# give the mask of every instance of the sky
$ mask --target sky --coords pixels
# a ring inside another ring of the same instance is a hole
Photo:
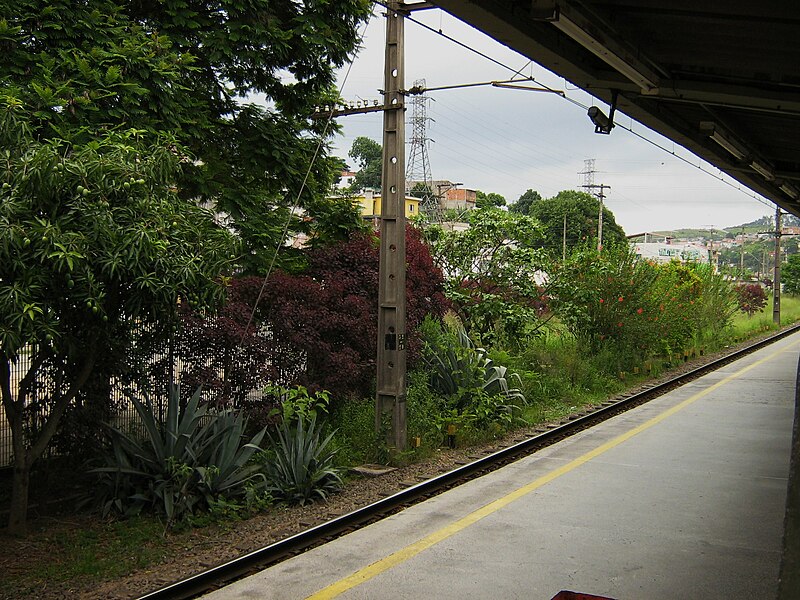
[[[562,91],[580,107],[556,94],[495,88],[488,86],[429,92],[428,153],[433,179],[460,183],[460,187],[498,193],[512,203],[529,188],[548,198],[565,189],[582,189],[587,159],[594,159],[594,183],[607,185],[605,202],[627,234],[687,227],[715,230],[745,223],[774,213],[774,205],[684,149],[617,111],[615,122],[633,130],[635,134],[617,126],[610,135],[597,135],[584,107],[596,104],[608,115],[608,106],[564,80],[439,9],[414,12],[405,25],[405,73],[406,87],[423,78],[428,88],[510,79],[516,70],[553,89]],[[362,48],[352,64],[338,71],[338,84],[344,100],[382,100],[385,20],[378,10],[364,30]],[[382,114],[378,112],[337,118],[343,131],[333,139],[333,154],[353,163],[347,155],[355,138],[363,136],[382,141]],[[438,34],[437,30],[488,56],[488,60]],[[406,115],[406,137],[411,139],[410,107]],[[435,30],[430,31],[410,19],[422,22]]]

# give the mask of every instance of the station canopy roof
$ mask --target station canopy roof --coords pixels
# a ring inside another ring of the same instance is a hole
[[[585,90],[620,111],[684,147],[792,214],[800,216],[800,3],[796,0],[584,0],[431,0],[434,4]]]

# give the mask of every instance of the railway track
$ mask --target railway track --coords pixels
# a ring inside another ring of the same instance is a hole
[[[257,572],[315,546],[326,543],[339,536],[346,534],[486,473],[511,463],[587,428],[648,401],[799,330],[800,324],[784,329],[773,335],[663,382],[646,387],[640,391],[606,403],[581,415],[573,415],[561,422],[490,454],[428,480],[416,484],[371,504],[308,529],[285,539],[141,596],[139,600],[150,600],[194,598],[229,584],[236,580]]]

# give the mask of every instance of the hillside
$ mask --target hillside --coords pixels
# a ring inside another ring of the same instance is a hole
[[[750,234],[771,231],[774,227],[772,215],[765,215],[759,219],[743,224],[722,229],[698,228],[685,228],[647,232],[655,238],[661,238],[670,237],[680,239],[692,239],[719,240],[737,235],[741,233]],[[800,219],[792,215],[783,215],[783,227],[795,227],[800,226]]]

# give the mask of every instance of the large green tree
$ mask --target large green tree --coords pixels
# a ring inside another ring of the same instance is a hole
[[[478,190],[476,194],[476,208],[495,207],[499,207],[506,206],[506,201],[505,197],[494,192],[489,192],[488,194],[480,190]]]
[[[209,306],[220,293],[219,281],[237,256],[244,271],[264,273],[283,234],[291,203],[329,210],[320,200],[332,180],[335,163],[325,157],[326,124],[309,119],[315,107],[333,96],[334,68],[344,63],[357,47],[357,24],[371,14],[368,0],[250,0],[177,0],[118,2],[107,0],[0,0],[0,133],[3,153],[0,157],[0,383],[3,405],[14,439],[14,474],[10,530],[24,530],[29,471],[56,431],[61,417],[114,346],[127,343],[134,326],[163,323],[179,299]],[[232,237],[201,204],[227,214],[226,224],[236,231],[244,251],[234,253]],[[48,416],[30,429],[32,410]],[[260,105],[247,100],[252,97],[267,98]]]
[[[445,290],[470,333],[484,343],[494,342],[497,335],[506,336],[506,342],[513,342],[536,328],[543,305],[542,275],[546,269],[546,259],[541,248],[542,238],[538,222],[533,217],[511,213],[496,207],[488,207],[468,211],[469,228],[464,231],[444,231],[433,227],[427,231],[434,259],[445,275]]]
[[[0,104],[0,141],[5,151],[0,161],[0,382],[5,416],[12,433],[14,462],[9,529],[15,533],[24,532],[30,468],[47,447],[69,405],[76,399],[100,362],[130,341],[134,330],[149,325],[167,327],[178,298],[205,306],[212,305],[222,292],[218,280],[235,258],[233,241],[227,230],[216,225],[212,214],[170,191],[183,155],[173,139],[154,138],[150,144],[139,141],[137,132],[113,132],[83,144],[56,140],[39,142],[27,127],[20,107],[6,100]]]
[[[542,199],[531,204],[527,214],[537,219],[542,228],[544,247],[555,256],[561,255],[565,240],[568,251],[590,240],[597,238],[600,204],[597,198],[584,192],[566,190],[549,199]],[[613,213],[604,205],[603,210],[603,243],[612,245],[626,242],[625,231],[616,223]],[[563,234],[566,222],[566,236]]]
[[[359,167],[359,171],[357,172],[352,186],[355,191],[359,191],[369,188],[380,190],[382,179],[382,146],[377,142],[364,136],[355,138],[348,156],[354,159]]]
[[[319,138],[333,128],[325,122],[310,119],[316,105],[327,103],[334,97],[335,69],[351,57],[358,45],[357,25],[371,14],[369,0],[251,0],[138,0],[122,3],[105,0],[72,1],[0,0],[0,45],[4,58],[0,67],[0,87],[13,90],[31,116],[31,127],[40,138],[86,141],[100,131],[121,127],[170,132],[193,158],[175,181],[181,197],[205,200],[225,214],[249,251],[243,255],[247,272],[263,272],[271,262],[270,251],[277,247],[289,214],[287,205],[304,205],[328,191],[336,170]]]
[[[531,206],[542,199],[541,195],[536,190],[529,189],[520,196],[516,202],[512,203],[509,207],[510,212],[526,215],[531,214]]]

